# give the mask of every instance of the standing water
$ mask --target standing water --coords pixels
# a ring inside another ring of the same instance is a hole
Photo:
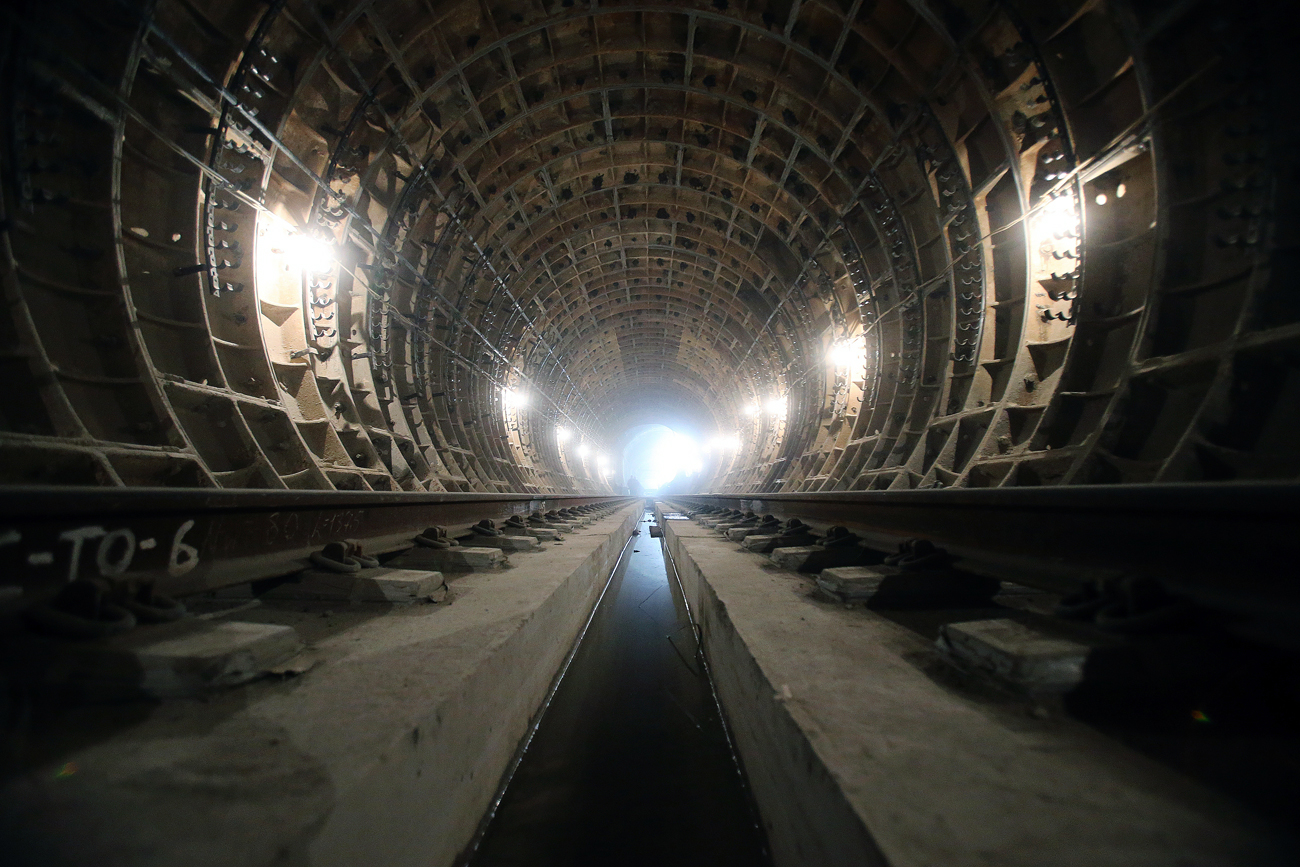
[[[676,581],[670,578],[660,540],[649,537],[647,516],[619,563],[570,664],[469,862],[472,867],[591,865],[702,865],[734,867],[770,864],[754,808],[735,761]]]

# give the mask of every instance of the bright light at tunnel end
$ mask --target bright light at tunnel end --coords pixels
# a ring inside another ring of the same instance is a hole
[[[648,490],[657,490],[681,475],[689,476],[699,473],[703,467],[703,459],[699,445],[692,438],[668,429],[653,445],[649,455],[650,472],[643,481]]]

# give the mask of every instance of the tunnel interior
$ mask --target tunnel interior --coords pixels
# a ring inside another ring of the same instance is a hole
[[[0,835],[168,858],[207,834],[230,863],[365,863],[376,840],[395,864],[467,863],[478,844],[507,864],[541,826],[560,852],[592,838],[625,845],[621,826],[570,833],[548,819],[551,774],[616,782],[583,795],[612,816],[621,754],[661,776],[640,795],[675,815],[707,815],[695,800],[668,804],[696,754],[739,789],[712,804],[736,832],[695,838],[776,864],[943,863],[1071,863],[1097,812],[1099,862],[1140,865],[1291,863],[1296,780],[1300,603],[1288,539],[1300,507],[1300,334],[1297,58],[1284,4],[1259,0],[24,0],[0,13],[0,382],[0,713],[5,735],[0,794],[29,783],[45,795],[0,810]],[[151,637],[232,628],[275,636],[284,653],[242,679],[111,710],[79,667],[106,647],[139,703]],[[956,647],[989,624],[1078,655],[1069,699],[1014,698]],[[865,611],[867,575],[905,602]],[[130,605],[143,619],[110,636],[108,610]],[[153,777],[137,777],[137,757],[181,757]],[[58,824],[82,813],[99,826],[78,837]],[[505,790],[516,769],[541,789]]]
[[[4,167],[6,406],[0,421],[6,483],[391,491],[609,492],[624,482],[593,462],[638,424],[662,424],[735,444],[713,456],[695,489],[722,492],[834,491],[1295,478],[1296,322],[1293,280],[1295,163],[1283,151],[1296,109],[1277,90],[1289,57],[1268,50],[1272,3],[1226,10],[1193,3],[835,2],[492,3],[116,2],[17,5],[7,19]]]

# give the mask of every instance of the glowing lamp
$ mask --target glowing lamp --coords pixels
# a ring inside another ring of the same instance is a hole
[[[285,256],[292,266],[310,274],[319,274],[332,270],[337,264],[334,245],[325,239],[298,233],[289,233],[278,243],[278,248]]]
[[[840,341],[831,346],[827,354],[827,360],[833,366],[839,368],[848,368],[861,361],[864,349],[864,341],[862,337],[857,337]]]

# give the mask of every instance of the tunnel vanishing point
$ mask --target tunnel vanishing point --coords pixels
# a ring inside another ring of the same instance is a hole
[[[0,830],[42,863],[451,864],[468,859],[641,513],[620,459],[636,431],[658,423],[707,445],[696,474],[679,477],[655,505],[672,591],[691,620],[774,864],[1276,864],[1298,851],[1274,821],[1300,805],[1296,778],[1300,613],[1291,540],[1300,510],[1300,196],[1296,29],[1283,2],[1181,0],[17,0],[0,12],[0,294],[0,643],[4,643],[6,756]],[[204,776],[259,818],[235,820],[207,794],[166,795]],[[120,701],[194,717],[182,737],[153,715],[101,717]],[[941,757],[899,759],[908,732]],[[173,820],[146,833],[131,822],[155,810]],[[357,577],[321,590],[310,569]],[[1077,835],[1092,820],[1105,829],[1092,850]],[[388,764],[398,741],[418,757]]]

